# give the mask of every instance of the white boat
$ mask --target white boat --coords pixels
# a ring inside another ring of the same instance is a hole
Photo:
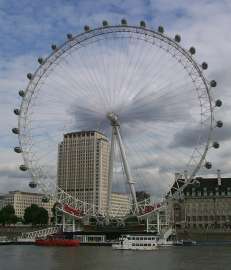
[[[126,250],[156,250],[158,247],[158,238],[157,236],[147,235],[124,235],[120,238],[119,239],[119,243],[111,245],[113,249]]]

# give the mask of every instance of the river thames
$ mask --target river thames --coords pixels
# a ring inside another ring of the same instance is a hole
[[[183,247],[175,247],[163,248],[152,251],[124,251],[114,250],[110,247],[70,247],[66,248],[60,247],[50,247],[22,246],[16,246],[11,245],[7,246],[0,246],[0,270],[60,270],[66,269],[70,270],[74,269],[79,270],[104,270],[116,270],[120,269],[133,270],[155,269],[160,270],[231,270],[231,246],[205,246]]]

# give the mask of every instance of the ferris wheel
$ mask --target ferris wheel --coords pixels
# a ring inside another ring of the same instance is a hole
[[[172,176],[176,171],[185,176],[183,180],[175,179],[181,181],[175,188],[174,196],[179,195],[185,186],[192,183],[196,174],[201,167],[208,169],[212,168],[212,163],[205,158],[209,148],[219,148],[219,144],[213,137],[213,129],[223,127],[222,121],[215,119],[214,113],[216,108],[222,106],[222,101],[213,99],[213,89],[217,85],[216,81],[206,79],[204,72],[208,67],[207,63],[198,64],[194,58],[196,51],[193,46],[187,50],[180,45],[181,38],[178,34],[171,38],[165,34],[162,25],[156,30],[146,27],[145,21],[141,21],[139,26],[130,26],[124,18],[119,25],[111,26],[107,21],[103,21],[102,26],[94,29],[85,25],[83,33],[77,35],[67,34],[67,40],[61,45],[51,44],[52,53],[46,58],[38,57],[39,65],[35,72],[26,74],[29,82],[25,90],[20,90],[19,94],[22,99],[20,108],[13,111],[18,117],[18,127],[11,130],[19,137],[19,146],[15,147],[14,152],[22,154],[24,162],[19,169],[28,172],[31,178],[29,185],[32,188],[38,188],[48,195],[43,200],[48,201],[50,197],[54,197],[61,211],[80,219],[88,215],[99,215],[117,217],[132,215],[143,216],[158,209],[162,204],[140,203],[136,196],[136,190],[146,191],[150,193],[163,192],[172,180]],[[62,142],[64,134],[95,130],[106,136],[110,145],[108,172],[108,185],[107,206],[104,211],[93,204],[65,191],[57,185],[57,173],[58,145]],[[130,203],[127,209],[118,206],[116,210],[110,212],[110,203],[112,190],[129,193]]]

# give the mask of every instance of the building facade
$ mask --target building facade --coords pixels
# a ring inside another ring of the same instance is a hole
[[[0,209],[7,205],[11,205],[13,206],[15,211],[15,215],[20,218],[23,218],[25,209],[31,206],[31,204],[35,204],[46,209],[48,211],[49,219],[52,217],[52,209],[55,203],[51,198],[50,201],[46,203],[42,202],[42,198],[44,197],[44,194],[26,192],[16,191],[11,191],[7,194],[1,195],[0,198]]]
[[[76,132],[65,134],[63,141],[59,144],[58,151],[58,186],[62,189],[76,198],[95,206],[97,209],[106,211],[107,203],[108,182],[109,162],[109,155],[110,145],[106,136],[96,131],[82,131],[80,132]]]
[[[110,212],[112,213],[112,217],[114,215],[120,216],[121,214],[124,215],[129,213],[131,209],[131,204],[130,199],[128,194],[121,193],[117,193],[113,192],[112,194],[111,192],[111,197]]]
[[[213,233],[221,231],[231,233],[231,178],[200,178],[198,177],[193,184],[188,185],[183,191],[182,197],[178,200],[170,200],[168,207],[170,219],[170,223],[179,231],[184,232],[200,232],[205,234],[207,232]]]

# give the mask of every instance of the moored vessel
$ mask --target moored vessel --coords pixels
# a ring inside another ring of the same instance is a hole
[[[119,243],[111,245],[113,249],[126,250],[156,250],[158,247],[157,242],[157,238],[156,236],[144,235],[124,235],[119,238]]]
[[[62,237],[64,236],[57,236],[51,235],[53,236],[48,236],[45,238],[40,238],[35,240],[35,244],[41,246],[79,246],[80,244],[80,240],[74,239],[66,239]]]

